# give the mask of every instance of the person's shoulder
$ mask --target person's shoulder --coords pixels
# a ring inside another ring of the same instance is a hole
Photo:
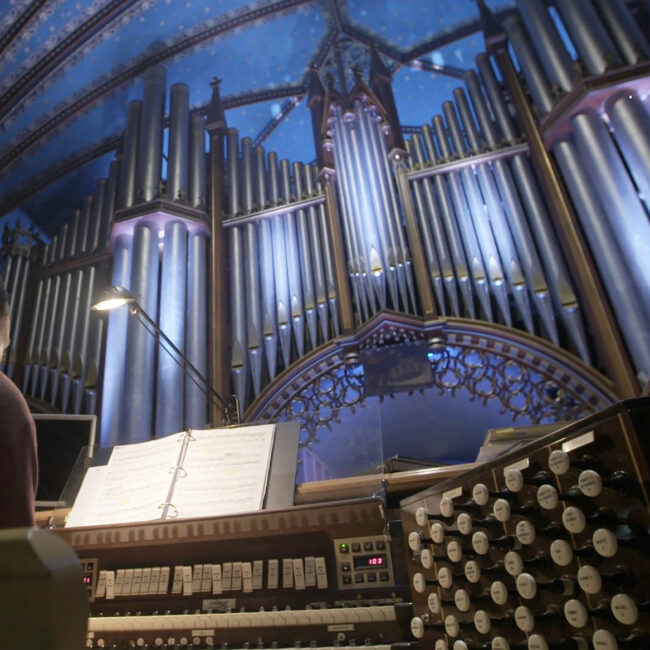
[[[27,414],[29,413],[29,408],[22,393],[9,377],[0,371],[0,411],[7,409],[19,410]]]

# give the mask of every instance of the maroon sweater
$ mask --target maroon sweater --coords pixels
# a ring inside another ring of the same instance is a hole
[[[0,372],[0,528],[27,527],[34,525],[34,503],[38,474],[38,464],[36,447],[35,426],[24,397],[15,385],[7,376]]]

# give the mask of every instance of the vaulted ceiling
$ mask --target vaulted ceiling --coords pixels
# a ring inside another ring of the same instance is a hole
[[[220,77],[228,124],[283,157],[307,162],[315,158],[306,98],[308,72],[313,65],[324,75],[335,72],[337,48],[346,70],[357,64],[367,76],[370,46],[375,46],[393,72],[395,94],[401,122],[416,127],[429,120],[462,81],[462,71],[474,66],[474,55],[484,49],[475,0],[168,0],[4,0],[0,5],[0,217],[18,209],[49,233],[60,224],[93,188],[95,179],[105,176],[125,124],[127,102],[142,96],[141,74],[149,65],[162,63],[167,69],[168,86],[181,81],[189,84],[192,109],[205,110],[213,77]],[[491,0],[488,4],[497,13],[511,11],[514,0]]]

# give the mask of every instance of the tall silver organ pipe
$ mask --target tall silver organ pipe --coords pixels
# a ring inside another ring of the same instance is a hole
[[[611,38],[606,29],[601,19],[590,0],[572,0],[568,2],[556,2],[555,6],[573,42],[588,73],[593,75],[601,74],[614,65],[620,65],[622,61]]]
[[[257,228],[255,223],[250,222],[243,226],[244,234],[244,250],[246,293],[247,347],[254,395],[259,394],[261,388],[263,365],[263,346],[261,296],[260,265]],[[241,182],[242,208],[245,215],[253,211],[253,194],[252,140],[248,137],[241,140]]]
[[[120,160],[119,178],[116,207],[120,209],[131,207],[135,203],[138,144],[140,137],[140,126],[142,111],[142,103],[139,99],[129,102],[127,109],[126,125],[122,142],[122,148]]]
[[[308,343],[309,348],[314,349],[318,344],[316,298],[315,294],[312,256],[306,210],[299,209],[296,216],[297,234],[300,257],[300,269],[303,291],[303,300],[307,330],[309,334]],[[302,163],[293,163],[295,194],[298,201],[304,198],[303,178],[304,174],[304,167]]]
[[[106,179],[99,179],[96,183],[95,190],[93,194],[92,205],[88,232],[84,251],[88,254],[96,253],[99,243],[99,236],[105,211],[104,206],[104,202],[106,198],[106,189],[107,183]]]
[[[31,394],[31,375],[38,366],[37,359],[37,339],[39,326],[42,326],[44,305],[45,287],[48,280],[41,278],[37,284],[35,295],[34,308],[31,321],[29,337],[25,358],[25,366],[23,378],[22,392],[26,395]],[[46,245],[43,255],[45,259],[49,253]]]
[[[99,230],[99,238],[94,252],[99,252],[105,250],[108,245],[111,226],[112,226],[113,214],[116,204],[117,187],[119,172],[119,164],[118,160],[111,161],[104,197],[101,224]]]
[[[207,325],[208,321],[207,306],[207,270],[208,246],[206,232],[196,231],[188,234],[187,267],[187,286],[185,338],[185,353],[190,361],[204,377],[207,376],[208,366],[206,350],[208,349],[208,338]],[[207,422],[207,408],[208,402],[204,389],[198,386],[190,377],[185,376],[186,421],[184,426],[192,428],[203,428]]]
[[[69,325],[66,320],[66,315],[69,310],[72,285],[72,272],[67,272],[62,275],[62,280],[52,326],[53,332],[51,351],[48,366],[48,376],[46,380],[41,386],[41,399],[54,405],[58,394],[60,374],[60,363],[64,338],[66,329]]]
[[[182,221],[170,221],[165,225],[161,266],[159,314],[158,323],[161,329],[171,340],[175,346],[183,352],[185,347],[187,248],[187,228]],[[157,435],[164,435],[182,430],[184,426],[184,391],[180,388],[184,381],[184,372],[172,350],[167,350],[164,343],[160,343],[157,351],[157,378],[155,431]]]
[[[607,103],[607,112],[614,137],[622,153],[623,157],[646,208],[650,213],[650,111],[640,99],[636,92],[628,89],[614,95]]]
[[[205,141],[205,121],[202,115],[196,114],[191,116],[190,121],[190,177],[189,200],[191,206],[197,208],[204,208],[206,204],[206,164]]]
[[[246,305],[245,300],[241,298],[246,295],[244,247],[243,235],[239,227],[229,228],[230,278],[231,285],[230,300],[231,336],[231,379],[234,393],[238,398],[241,405],[246,404],[248,384],[248,359]],[[227,135],[227,160],[228,190],[227,194],[229,215],[233,217],[240,212],[239,189],[239,144],[238,131],[234,129],[229,129]]]
[[[650,377],[650,309],[647,303],[640,301],[629,280],[630,274],[624,255],[616,242],[616,238],[607,217],[597,197],[597,193],[589,174],[580,160],[574,145],[569,139],[563,139],[553,144],[553,152],[560,168],[594,256],[599,261],[599,270],[615,312],[619,315],[618,323],[623,333],[633,361],[638,372]]]
[[[275,299],[277,324],[280,347],[284,367],[288,367],[291,361],[292,322],[291,317],[291,303],[287,262],[286,241],[284,234],[284,219],[281,215],[271,219],[271,233],[273,248],[275,291]],[[268,160],[269,201],[271,205],[277,205],[280,196],[279,187],[277,153],[269,152]]]
[[[540,62],[553,86],[569,93],[575,86],[578,80],[575,66],[554,24],[543,0],[516,0],[517,7],[538,54]]]
[[[138,148],[138,153],[135,196],[137,202],[150,201],[159,195],[159,186],[161,181],[163,146],[163,136],[166,82],[166,69],[162,66],[153,66],[144,73],[144,90]]]
[[[128,321],[125,357],[128,361],[125,368],[120,435],[132,442],[146,440],[153,435],[153,412],[154,382],[150,381],[154,373],[154,362],[156,351],[156,340],[136,318],[132,318]],[[157,319],[159,247],[158,227],[143,220],[135,225],[133,239],[133,249],[129,289],[137,298],[139,303],[152,319]]]
[[[74,210],[68,229],[64,228],[59,239],[58,252],[55,262],[60,262],[68,260],[76,255],[77,249],[81,218],[81,210]],[[87,202],[87,196],[84,200],[84,207]]]
[[[76,337],[71,348],[71,366],[69,371],[72,382],[71,391],[72,412],[77,414],[82,412],[85,382],[89,368],[89,350],[91,319],[90,307],[91,307],[95,290],[97,277],[97,269],[93,264],[83,270],[83,278],[79,304],[79,321],[76,332]]]
[[[264,354],[268,374],[271,380],[275,377],[277,368],[278,329],[275,298],[275,283],[274,272],[276,264],[272,235],[271,219],[262,219],[259,223],[259,251],[262,306],[262,329],[264,349]],[[263,210],[267,205],[265,153],[263,147],[256,147],[254,152],[255,162],[255,202],[259,210]],[[278,264],[282,262],[278,259]]]
[[[606,211],[609,222],[617,242],[623,252],[630,275],[630,280],[635,289],[642,304],[650,306],[650,222],[635,187],[603,121],[595,111],[587,110],[576,115],[571,120],[572,134],[576,144],[577,151],[583,166],[594,180],[594,188]]]
[[[83,209],[79,225],[79,231],[77,239],[77,245],[75,253],[75,256],[81,256],[88,251],[86,251],[88,243],[91,218],[97,215],[96,210],[97,208],[102,209],[98,204],[96,209],[94,203],[98,203],[94,196],[89,195],[85,199],[83,205]]]
[[[551,112],[554,102],[552,92],[544,72],[518,16],[515,14],[508,17],[504,22],[510,43],[513,48],[525,79],[534,104],[542,114]]]
[[[167,197],[172,201],[187,201],[189,189],[189,158],[190,136],[189,113],[189,87],[183,83],[176,83],[170,89],[170,120],[168,144],[167,189]]]
[[[624,59],[627,64],[632,65],[637,63],[643,58],[650,58],[650,46],[647,36],[643,34],[637,23],[632,16],[628,7],[623,0],[593,0],[596,8],[600,13]]]

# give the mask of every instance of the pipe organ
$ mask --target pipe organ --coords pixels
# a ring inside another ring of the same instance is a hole
[[[117,312],[104,321],[89,317],[87,306],[99,287],[109,283],[125,286],[204,375],[217,345],[229,354],[231,390],[246,410],[298,361],[340,341],[387,310],[431,320],[449,318],[474,319],[541,337],[608,374],[618,396],[630,396],[650,375],[650,275],[648,59],[650,46],[622,0],[582,0],[570,3],[517,0],[515,9],[500,26],[482,1],[479,5],[488,47],[429,124],[421,125],[404,143],[389,82],[371,80],[372,89],[359,79],[354,88],[323,88],[314,71],[309,89],[318,165],[280,160],[220,121],[213,141],[223,143],[224,171],[207,170],[204,117],[190,107],[188,86],[173,84],[165,126],[166,72],[160,65],[146,71],[143,99],[129,103],[123,141],[108,176],[47,245],[32,253],[3,238],[3,276],[12,294],[13,342],[3,368],[21,381],[25,393],[64,411],[96,411],[101,402],[102,444],[137,440],[208,422],[206,398],[138,324]],[[206,195],[208,172],[212,174],[210,191],[224,197],[217,224],[228,244],[218,277],[210,277],[210,225]],[[210,287],[226,281],[230,297],[224,327],[213,333],[212,350],[208,344]],[[618,330],[588,316],[594,300],[617,324]],[[516,107],[516,92],[524,94],[534,125]],[[217,87],[207,112],[224,115]],[[546,157],[541,159],[531,137],[542,141]],[[622,360],[615,368],[605,365],[607,354]],[[573,254],[584,238],[586,254]],[[557,212],[563,200],[570,212]]]

